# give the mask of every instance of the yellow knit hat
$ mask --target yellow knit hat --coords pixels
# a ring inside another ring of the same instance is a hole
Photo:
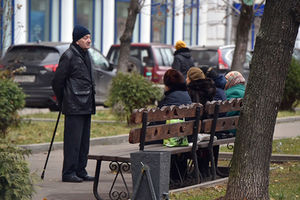
[[[187,74],[188,78],[192,81],[198,80],[201,79],[205,79],[205,75],[201,69],[197,67],[192,67],[188,70]]]
[[[184,41],[180,40],[178,41],[177,41],[175,45],[175,49],[177,50],[181,48],[185,48],[186,47],[186,43]]]

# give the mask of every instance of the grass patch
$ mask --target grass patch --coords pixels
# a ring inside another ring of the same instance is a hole
[[[105,109],[103,110],[97,110],[96,114],[94,115],[92,115],[92,120],[101,120],[112,121],[116,121],[118,120],[115,115],[112,114],[114,113],[111,113],[110,109]],[[50,112],[46,113],[40,113],[25,115],[24,115],[21,117],[25,119],[28,118],[36,118],[53,119],[57,119],[58,113],[59,112]]]
[[[47,122],[27,121],[23,121],[20,126],[21,127],[9,129],[9,133],[8,136],[14,143],[19,145],[24,144],[46,143],[50,141],[52,137],[55,125],[56,122]],[[91,128],[91,138],[109,136],[124,134],[129,133],[130,127],[128,127],[126,123],[121,123],[117,122],[115,123],[92,123]],[[64,123],[61,121],[58,126],[55,138],[55,141],[62,141],[63,137]],[[64,120],[64,117],[60,118]]]
[[[300,155],[300,136],[292,138],[287,138],[275,140],[273,140],[272,149],[272,153],[275,154],[287,154]],[[220,148],[220,152],[233,152],[233,150],[229,150],[226,146],[221,146]]]
[[[277,118],[286,117],[296,116],[300,116],[300,111],[298,108],[295,112],[291,111],[279,111],[277,117]]]
[[[276,164],[271,164],[271,168],[270,175],[270,181],[269,192],[271,200],[295,200],[300,199],[300,181],[299,183],[300,175],[300,162],[286,162],[288,163]],[[202,188],[194,189],[178,193],[174,193],[170,195],[170,199],[175,200],[211,200],[216,199],[225,195],[226,189],[226,184],[208,188]]]

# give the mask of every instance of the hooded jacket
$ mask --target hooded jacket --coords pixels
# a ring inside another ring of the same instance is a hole
[[[64,53],[59,60],[59,64],[52,81],[52,87],[60,105],[62,106],[62,113],[68,115],[76,115],[91,114],[95,114],[95,86],[92,74],[92,67],[90,58],[89,53],[84,51],[76,44],[72,43],[68,49]]]
[[[210,79],[200,79],[198,80],[192,81],[187,85],[188,91],[193,103],[200,103],[203,105],[205,105],[207,101],[212,101],[214,97],[216,92],[216,88],[213,81]]]
[[[194,66],[194,63],[191,56],[190,51],[188,48],[181,48],[177,50],[176,50],[174,54],[174,60],[172,66],[172,68],[177,70],[181,72],[186,79],[187,70],[188,71],[190,67]]]

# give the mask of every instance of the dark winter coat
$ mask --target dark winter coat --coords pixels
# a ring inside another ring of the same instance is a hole
[[[188,48],[181,48],[177,50],[176,50],[174,54],[174,60],[172,66],[172,68],[177,70],[181,72],[186,79],[187,70],[188,71],[190,67],[194,66],[194,63],[191,56],[190,51]]]
[[[62,113],[68,115],[69,115],[95,114],[95,96],[94,81],[92,75],[91,67],[92,67],[88,51],[83,51],[77,44],[73,43],[68,48],[60,58],[58,67],[55,73],[54,78],[52,82],[52,87],[60,105],[62,106]]]
[[[213,80],[215,84],[216,90],[216,96],[215,94],[214,100],[222,100],[222,101],[226,100],[226,95],[224,89],[224,88],[226,84],[226,80],[224,76],[223,75],[219,75],[214,79]]]
[[[216,88],[214,82],[210,79],[198,79],[200,80],[192,81],[187,85],[188,91],[189,94],[192,100],[192,102],[196,103],[200,103],[204,105],[205,105],[207,101],[212,101],[214,97],[216,92]]]
[[[158,107],[167,106],[174,105],[179,106],[185,104],[183,105],[191,104],[192,102],[190,97],[187,91],[185,84],[182,84],[170,89],[170,90],[165,92],[165,95],[163,99],[159,102]]]

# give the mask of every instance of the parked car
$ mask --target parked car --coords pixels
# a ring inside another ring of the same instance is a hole
[[[224,74],[230,71],[231,69],[231,65],[235,46],[233,45],[229,45],[227,46],[222,46],[218,47],[214,46],[200,47],[201,46],[191,47],[190,49],[192,57],[195,63],[195,66],[202,67],[204,66],[216,68],[218,72]],[[243,75],[247,81],[249,75],[250,69],[250,62],[252,58],[252,55],[248,50],[246,56],[246,61],[243,67],[244,69]]]
[[[42,42],[38,43],[29,43],[11,46],[7,51],[2,60],[2,68],[6,68],[14,71],[17,68],[23,67],[24,71],[14,74],[14,81],[18,83],[26,95],[26,107],[47,107],[53,110],[57,110],[57,105],[56,98],[52,89],[51,84],[55,71],[58,66],[60,56],[66,51],[70,44],[68,43]],[[95,86],[96,94],[95,99],[96,105],[102,105],[107,98],[109,86],[110,86],[112,77],[115,77],[116,71],[113,66],[109,64],[108,60],[95,48],[90,48],[89,50],[91,57],[93,71],[96,87]]]
[[[156,83],[162,83],[162,78],[165,72],[170,69],[174,59],[173,52],[173,47],[170,45],[155,43],[132,43],[131,46],[129,62],[133,67],[128,67],[128,71],[132,70],[132,68],[142,74],[150,80]],[[115,44],[110,47],[107,57],[110,63],[116,64],[117,66],[120,52],[120,44]]]

